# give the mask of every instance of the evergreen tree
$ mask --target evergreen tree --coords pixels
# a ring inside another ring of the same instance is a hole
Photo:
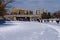
[[[42,19],[48,19],[48,17],[47,13],[43,12],[42,17],[41,15]]]
[[[48,19],[51,18],[51,14],[52,13],[48,12]]]

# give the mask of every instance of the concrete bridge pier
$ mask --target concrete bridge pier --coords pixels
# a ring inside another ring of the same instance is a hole
[[[15,16],[14,18],[13,16],[14,20],[12,21],[17,21]]]

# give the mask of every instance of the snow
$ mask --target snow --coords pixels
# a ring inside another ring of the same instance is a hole
[[[60,25],[59,27],[60,24],[56,24],[55,22],[53,23],[47,23],[33,22],[25,22],[21,21],[23,22],[17,21],[10,21],[12,22],[7,21],[5,24],[1,25],[0,26],[0,40],[60,40]]]

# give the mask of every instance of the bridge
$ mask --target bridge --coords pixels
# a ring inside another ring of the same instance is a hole
[[[42,21],[47,20],[52,21],[53,20],[54,21],[59,20],[60,22],[60,19],[54,18],[56,19],[41,19],[41,16],[39,15],[7,15],[3,16],[7,19],[8,19],[12,21],[17,21],[17,17],[25,17],[29,17],[30,21],[34,21],[34,19],[35,19],[44,20]],[[19,19],[20,19],[21,18],[19,18]]]
[[[6,15],[4,16],[6,19],[10,19],[16,21],[16,17],[29,17],[31,22],[32,18],[41,18],[41,16],[39,15]]]

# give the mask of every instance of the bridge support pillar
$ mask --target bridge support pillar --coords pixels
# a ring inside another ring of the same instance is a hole
[[[30,17],[30,21],[32,21],[32,17]]]
[[[14,17],[14,21],[17,21],[16,18],[17,17]]]

